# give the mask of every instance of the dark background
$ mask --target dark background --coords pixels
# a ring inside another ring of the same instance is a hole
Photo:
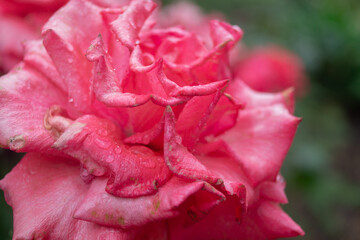
[[[310,87],[305,97],[297,100],[296,115],[303,118],[291,149],[282,169],[282,173],[287,181],[287,192],[289,203],[283,207],[304,229],[306,236],[298,239],[335,240],[358,240],[360,235],[360,1],[356,0],[199,0],[195,1],[207,12],[223,12],[231,23],[239,25],[245,32],[243,40],[247,46],[254,46],[276,44],[291,50],[303,59],[310,82]],[[11,209],[6,203],[0,193],[0,239],[11,239],[12,215]],[[1,179],[13,167],[21,156],[11,152],[0,149],[0,175]],[[164,0],[165,5],[176,1]]]

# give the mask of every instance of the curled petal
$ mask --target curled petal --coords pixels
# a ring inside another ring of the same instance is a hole
[[[181,143],[182,139],[175,131],[175,123],[176,125],[174,114],[171,107],[167,107],[165,114],[164,143],[164,155],[165,161],[170,170],[175,174],[181,177],[188,179],[200,179],[208,182],[212,184],[216,184],[218,185],[222,183],[221,179],[217,178],[210,172],[206,168],[206,167],[199,162],[194,155],[189,152]]]
[[[134,107],[146,103],[151,97],[147,95],[139,95],[131,93],[123,93],[120,84],[122,82],[118,79],[110,58],[110,56],[106,54],[103,42],[100,34],[92,43],[90,47],[87,52],[87,56],[88,60],[95,62],[94,68],[93,83],[92,88],[98,100],[104,103],[109,106],[123,107],[127,107],[131,106]]]
[[[241,29],[237,26],[232,26],[225,22],[220,21],[216,20],[211,20],[210,25],[211,34],[214,46],[223,46],[221,45],[227,44],[229,48],[232,48],[242,37],[243,33]]]
[[[156,7],[156,5],[153,1],[145,0],[133,0],[128,7],[123,13],[119,15],[117,19],[111,23],[113,31],[114,31],[119,41],[120,41],[126,46],[132,49],[145,22],[152,12]]]
[[[198,96],[209,95],[217,91],[218,90],[223,89],[229,82],[229,80],[221,80],[223,81],[219,81],[207,84],[194,86],[188,86],[178,87],[171,92],[170,95],[175,96]]]
[[[90,89],[91,65],[84,56],[87,49],[93,39],[100,33],[104,32],[104,24],[100,13],[101,8],[91,3],[91,1],[75,0],[70,2],[54,14],[54,16],[47,22],[43,28],[44,45],[48,53],[67,87],[69,104],[73,108],[70,114],[73,117],[77,117],[82,114],[91,112],[91,100]],[[91,19],[91,24],[89,24],[83,19]],[[82,34],[73,34],[74,31]]]
[[[124,141],[125,143],[134,144],[142,144],[147,145],[152,141],[156,139],[163,131],[164,127],[164,118],[162,118],[154,127],[143,132],[137,133],[131,136],[126,138]]]
[[[203,129],[210,115],[221,97],[222,93],[220,90],[216,93],[211,95],[200,97],[193,97],[184,107],[180,114],[178,119],[176,123],[176,131],[182,136],[182,140],[183,144],[190,149],[193,149],[196,144]]]
[[[55,143],[54,146],[73,157],[78,159],[90,173],[96,176],[108,175],[108,181],[106,189],[109,193],[122,197],[136,197],[146,195],[153,194],[170,178],[170,173],[165,164],[161,155],[144,146],[133,146],[129,147],[123,144],[121,140],[123,138],[121,132],[116,125],[109,121],[92,116],[85,116],[78,119],[71,125],[64,132]]]
[[[189,202],[191,206],[185,205],[183,208],[198,207],[204,211],[222,201],[224,197],[221,193],[214,189],[206,187],[206,183],[202,182],[187,182],[173,176],[164,186],[160,187],[158,192],[154,195],[141,197],[133,199],[117,197],[111,195],[103,191],[106,184],[106,179],[96,179],[92,182],[88,193],[86,197],[75,213],[75,218],[93,222],[106,226],[113,227],[129,228],[136,226],[140,226],[153,221],[158,221],[179,215],[179,207],[193,198],[195,202]]]
[[[245,105],[246,109],[258,108],[263,107],[279,104],[283,105],[284,107],[288,109],[289,113],[294,114],[294,107],[295,103],[294,96],[294,89],[290,88],[282,92],[278,93],[261,93],[253,90],[244,83],[239,79],[234,80],[229,86],[227,90],[236,102],[240,103]]]

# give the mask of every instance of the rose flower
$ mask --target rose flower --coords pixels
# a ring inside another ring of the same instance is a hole
[[[304,95],[307,87],[307,80],[304,74],[304,67],[300,59],[295,55],[289,51],[277,46],[266,46],[264,47],[259,47],[256,49],[251,51],[241,59],[235,68],[235,75],[253,89],[262,92],[277,92],[285,90],[291,87],[295,87],[297,95]]]
[[[289,91],[275,94],[254,92],[239,79],[233,78],[233,70],[229,64],[229,52],[243,35],[240,28],[218,20],[209,21],[209,33],[210,45],[204,43],[196,33],[177,26],[165,28],[157,26],[154,1],[134,0],[125,5],[113,6],[82,0],[72,0],[51,17],[42,29],[42,40],[25,42],[25,59],[0,79],[0,145],[15,151],[27,153],[21,161],[0,183],[8,203],[14,209],[14,239],[236,239],[259,240],[304,235],[303,231],[278,205],[287,201],[284,191],[285,183],[279,173],[284,158],[290,146],[300,120],[293,116],[293,93]]]

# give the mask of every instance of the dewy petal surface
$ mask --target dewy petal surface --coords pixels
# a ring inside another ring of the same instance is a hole
[[[64,93],[51,83],[48,78],[30,66],[26,63],[21,63],[9,73],[0,78],[0,125],[1,129],[0,140],[0,144],[7,147],[15,151],[42,151],[49,148],[53,142],[51,135],[44,129],[44,116],[51,105],[56,104],[64,105]]]
[[[54,63],[60,75],[64,80],[67,87],[68,99],[73,108],[70,114],[77,117],[82,113],[86,113],[90,112],[91,98],[90,91],[91,63],[87,61],[85,56],[86,50],[90,45],[92,40],[100,33],[104,33],[104,24],[100,13],[101,9],[95,5],[88,1],[82,0],[75,0],[70,2],[58,11],[46,24],[43,28],[44,45],[47,51]],[[83,19],[91,19],[91,24],[89,24]],[[73,34],[73,31],[80,33],[81,34]]]
[[[83,198],[87,190],[87,186],[82,181],[79,177],[79,169],[76,163],[65,159],[58,158],[37,154],[27,154],[15,168],[0,182],[0,186],[6,194],[6,201],[12,206],[14,215],[14,239],[32,239],[37,238],[60,239],[67,239],[70,228],[74,221],[72,217],[77,205]]]
[[[4,190],[7,203],[12,206],[14,214],[14,239],[64,239],[77,240],[88,239],[92,240],[145,239],[167,239],[167,233],[165,224],[160,222],[135,228],[128,231],[100,226],[94,223],[74,219],[73,216],[77,208],[86,197],[89,186],[83,182],[79,176],[79,167],[76,162],[65,159],[49,156],[37,154],[27,154],[15,168],[4,179],[0,181],[0,188]],[[101,191],[105,193],[104,188]]]
[[[147,147],[138,145],[128,146],[123,144],[121,130],[113,123],[107,120],[98,118],[94,116],[88,115],[78,119],[70,126],[65,131],[54,144],[55,148],[59,149],[80,161],[90,173],[96,176],[101,176],[105,175],[109,177],[106,189],[109,193],[113,194],[119,197],[137,197],[156,193],[159,187],[163,185],[170,177],[170,173],[165,164],[162,154],[157,153]]]

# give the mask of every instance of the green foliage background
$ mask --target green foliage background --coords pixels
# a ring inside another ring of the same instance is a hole
[[[293,145],[283,166],[282,173],[286,179],[289,204],[284,206],[285,210],[302,226],[306,233],[303,239],[332,240],[357,240],[360,235],[360,46],[360,1],[354,0],[195,0],[206,12],[223,12],[231,23],[239,25],[245,32],[243,41],[249,46],[255,46],[267,44],[275,44],[283,46],[298,54],[304,61],[311,84],[308,94],[297,102],[296,115],[303,118]],[[7,206],[1,193],[0,200],[0,239],[11,239],[12,217],[11,207]],[[0,149],[0,175],[1,179],[13,167],[22,156]],[[164,6],[175,1],[164,0]]]

